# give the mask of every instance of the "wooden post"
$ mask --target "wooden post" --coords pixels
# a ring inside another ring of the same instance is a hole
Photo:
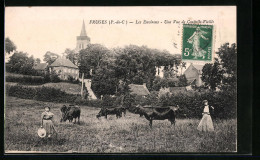
[[[82,73],[82,81],[81,94],[83,100],[84,98],[83,94],[83,90],[84,78],[84,73]]]

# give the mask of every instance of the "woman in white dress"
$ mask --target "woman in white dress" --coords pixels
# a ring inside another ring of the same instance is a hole
[[[199,57],[203,57],[204,60],[205,58],[206,51],[204,51],[200,46],[200,38],[204,38],[202,39],[207,40],[209,39],[207,38],[202,34],[206,34],[207,32],[201,30],[200,27],[197,27],[195,32],[193,34],[188,40],[188,43],[191,43],[193,47],[192,57],[193,55],[196,60]]]
[[[210,106],[208,105],[208,101],[206,100],[204,100],[203,103],[204,105],[204,109],[202,114],[203,116],[197,128],[200,131],[206,131],[204,132],[210,131],[214,131],[214,129],[212,119],[210,115],[209,108],[210,107],[213,109],[215,108],[212,106]]]

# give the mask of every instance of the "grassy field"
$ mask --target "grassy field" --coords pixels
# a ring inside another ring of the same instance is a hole
[[[56,152],[73,152],[96,153],[137,153],[164,152],[168,153],[177,152],[232,152],[236,151],[236,120],[214,120],[215,133],[202,133],[195,130],[200,120],[196,119],[177,119],[175,127],[170,125],[170,121],[153,121],[153,129],[150,129],[148,121],[144,118],[128,112],[126,116],[118,119],[114,116],[109,116],[107,120],[103,118],[99,120],[95,117],[99,110],[98,108],[93,108],[85,106],[81,106],[82,111],[81,118],[81,124],[59,123],[60,115],[59,108],[64,104],[59,104],[20,99],[13,97],[6,97],[5,114],[5,151],[33,151]],[[49,139],[42,139],[38,137],[37,130],[40,126],[40,115],[44,110],[42,105],[47,104],[52,106],[52,111],[55,115],[55,125],[59,135],[55,138]]]

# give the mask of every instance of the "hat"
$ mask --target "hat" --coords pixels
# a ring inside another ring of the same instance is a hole
[[[204,104],[209,101],[206,100],[202,100],[204,101],[202,103]]]
[[[43,128],[39,128],[38,131],[38,136],[42,138],[44,138],[46,135],[46,130]]]

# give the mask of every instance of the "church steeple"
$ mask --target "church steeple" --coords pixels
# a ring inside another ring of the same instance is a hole
[[[80,36],[87,36],[85,28],[85,24],[83,19],[83,22]]]
[[[87,36],[85,28],[85,23],[83,19],[82,29],[81,30],[80,36],[77,36],[77,43],[75,51],[78,52],[83,49],[85,49],[88,45],[89,43],[90,45],[90,38]]]

